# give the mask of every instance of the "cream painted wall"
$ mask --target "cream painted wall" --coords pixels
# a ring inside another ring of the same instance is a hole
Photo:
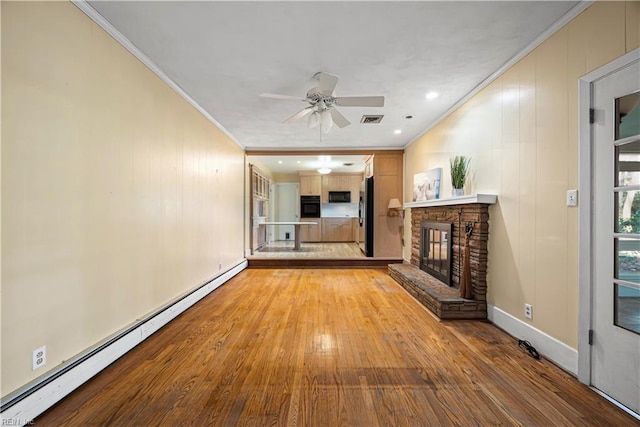
[[[244,151],[180,97],[70,2],[1,2],[2,81],[2,314],[2,396],[15,390],[171,300],[238,264],[243,258]],[[43,345],[47,345],[47,366],[35,372],[31,370],[31,351]]]
[[[640,8],[638,2],[596,2],[483,90],[408,147],[405,153],[405,200],[410,201],[414,174],[436,167],[443,167],[442,194],[450,194],[449,158],[456,155],[472,156],[472,176],[465,193],[496,193],[500,202],[490,209],[490,229],[488,279],[488,301],[513,316],[529,323],[573,348],[577,348],[578,292],[578,209],[565,207],[566,190],[578,188],[578,148],[577,93],[579,77],[639,46]],[[533,321],[523,318],[524,303],[533,304]],[[404,250],[404,259],[410,259],[410,244]],[[406,215],[406,229],[410,229],[410,215]]]

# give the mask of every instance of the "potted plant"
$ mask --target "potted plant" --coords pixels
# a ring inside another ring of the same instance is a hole
[[[457,156],[450,159],[451,178],[452,184],[452,197],[456,197],[464,195],[464,186],[467,176],[469,165],[471,158],[464,156]]]

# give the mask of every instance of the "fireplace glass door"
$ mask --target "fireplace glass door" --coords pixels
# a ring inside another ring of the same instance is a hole
[[[421,247],[420,268],[426,272],[442,281],[447,285],[451,285],[451,223],[425,222],[421,224]]]

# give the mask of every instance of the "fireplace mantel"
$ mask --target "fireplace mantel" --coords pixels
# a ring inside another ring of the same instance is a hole
[[[456,197],[415,202],[404,202],[404,208],[418,208],[425,207],[448,206],[467,204],[489,204],[489,205],[497,203],[497,195],[491,194],[476,194],[472,195],[468,195]]]

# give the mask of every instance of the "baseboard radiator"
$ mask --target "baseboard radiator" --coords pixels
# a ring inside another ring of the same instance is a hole
[[[0,419],[5,426],[5,420],[15,427],[33,423],[33,419],[42,413],[139,344],[158,330],[247,267],[248,263],[245,259],[224,273],[204,283],[133,324],[83,352],[54,370],[28,384],[15,392],[3,398],[0,404]]]

